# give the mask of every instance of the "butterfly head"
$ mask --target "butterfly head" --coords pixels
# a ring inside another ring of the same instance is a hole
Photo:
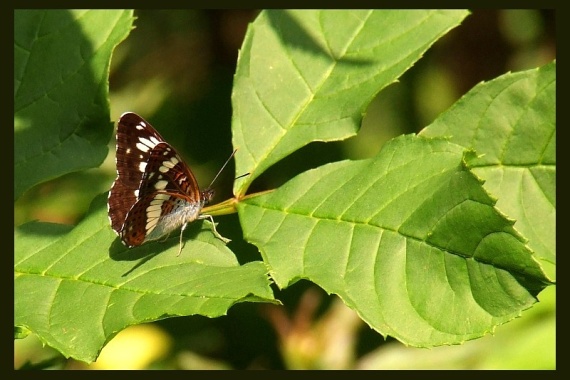
[[[215,193],[214,189],[213,189],[209,187],[201,191],[202,196],[202,200],[203,200],[205,205],[209,204],[213,197],[214,197]]]

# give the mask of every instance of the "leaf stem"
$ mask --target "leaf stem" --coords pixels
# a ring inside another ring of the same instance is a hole
[[[236,205],[239,202],[246,199],[263,195],[274,191],[274,189],[251,194],[244,196],[240,198],[234,197],[213,205],[202,208],[202,214],[206,214],[214,216],[225,215],[232,214],[237,212]]]

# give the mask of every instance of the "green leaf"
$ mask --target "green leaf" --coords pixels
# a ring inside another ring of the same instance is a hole
[[[263,11],[250,26],[241,49],[235,77],[232,101],[234,112],[232,126],[234,147],[239,148],[236,154],[236,173],[251,173],[234,184],[234,193],[239,197],[245,193],[252,181],[273,164],[312,141],[328,141],[345,139],[356,134],[366,108],[375,95],[383,88],[393,82],[419,59],[432,44],[448,31],[457,25],[468,15],[468,11],[396,10],[311,10],[289,11]]]
[[[428,350],[406,347],[396,342],[392,342],[380,346],[360,359],[357,368],[369,370],[374,369],[416,369],[435,369],[472,370],[476,369],[549,370],[556,368],[556,338],[555,287],[549,287],[540,293],[540,302],[523,313],[523,317],[513,321],[503,326],[493,335],[459,346],[446,346],[438,347]]]
[[[494,202],[482,188],[480,182],[467,168],[463,148],[445,140],[403,136],[390,141],[375,158],[359,161],[346,161],[330,164],[300,175],[272,193],[246,199],[237,206],[246,238],[259,247],[274,279],[281,288],[301,278],[314,282],[330,293],[336,293],[371,326],[384,335],[394,336],[406,344],[417,346],[430,346],[458,343],[481,336],[518,315],[536,301],[535,296],[550,283],[521,237],[507,220],[493,207]]]
[[[31,331],[21,326],[15,326],[14,331],[14,339],[22,339],[27,337],[31,332]]]
[[[477,176],[485,180],[485,189],[499,200],[496,206],[501,212],[516,220],[515,228],[529,240],[528,244],[538,257],[551,264],[548,275],[555,276],[554,265],[556,261],[555,245],[556,193],[556,63],[553,62],[541,68],[517,73],[506,74],[490,82],[477,85],[452,108],[443,114],[431,125],[420,133],[424,136],[448,136],[455,143],[475,150],[479,156],[468,163]]]
[[[66,229],[54,224],[32,222],[18,227],[15,234],[15,324],[17,331],[31,330],[44,342],[69,357],[88,362],[94,361],[105,343],[126,326],[168,317],[196,314],[212,317],[224,315],[234,303],[246,301],[274,302],[266,267],[262,262],[253,262],[240,266],[231,250],[213,235],[207,224],[193,223],[185,232],[185,236],[193,236],[186,243],[181,254],[177,256],[179,235],[173,236],[165,242],[149,243],[137,248],[128,249],[121,244],[109,225],[105,203],[106,197],[101,196],[96,199],[89,215],[69,233],[64,233]]]
[[[124,10],[14,10],[14,93],[15,169],[14,194],[16,199],[32,186],[73,171],[95,167],[101,164],[108,152],[107,144],[113,130],[110,120],[108,100],[108,76],[110,57],[115,46],[127,36],[132,26],[133,12]]]

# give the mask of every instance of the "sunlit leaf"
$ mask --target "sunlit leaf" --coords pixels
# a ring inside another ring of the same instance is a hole
[[[106,342],[127,326],[174,316],[197,314],[212,317],[224,315],[234,303],[246,301],[274,302],[265,265],[261,261],[240,266],[232,251],[213,235],[206,223],[194,222],[184,233],[192,239],[187,241],[180,256],[178,256],[178,234],[167,241],[144,245],[138,248],[128,249],[121,244],[109,224],[104,197],[98,197],[90,214],[68,234],[56,225],[34,222],[20,226],[15,232],[15,326],[26,329],[36,334],[43,342],[60,351],[66,356],[89,362],[93,361]]]
[[[458,24],[468,15],[468,11],[400,10],[315,10],[281,11],[263,11],[249,28],[240,52],[235,78],[232,99],[234,113],[232,126],[234,146],[239,148],[236,157],[236,173],[251,173],[234,184],[234,194],[243,196],[251,182],[270,166],[312,141],[328,141],[345,139],[356,134],[367,106],[379,91],[393,82],[417,61],[428,48],[443,35]]]
[[[475,150],[480,157],[468,162],[476,175],[485,180],[485,188],[498,199],[497,206],[503,213],[516,221],[515,228],[529,240],[528,244],[545,263],[550,263],[548,275],[555,276],[554,266],[556,259],[555,247],[556,187],[556,63],[554,62],[541,68],[522,72],[506,74],[490,82],[479,84],[432,124],[420,133],[424,136],[448,136],[453,142]]]
[[[245,237],[259,247],[275,281],[282,288],[303,277],[314,282],[330,293],[336,293],[372,327],[384,335],[392,335],[408,345],[425,346],[458,343],[481,336],[516,316],[536,302],[536,295],[550,283],[521,236],[514,229],[511,222],[500,214],[478,180],[466,166],[463,148],[441,139],[433,140],[403,135],[389,142],[375,158],[359,161],[346,161],[330,164],[302,174],[272,193],[247,199],[239,207]]]

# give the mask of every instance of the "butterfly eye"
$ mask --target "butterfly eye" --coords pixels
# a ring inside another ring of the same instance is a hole
[[[203,201],[204,199],[204,204],[209,204],[209,203],[213,198],[215,194],[215,193],[214,189],[210,188],[206,188],[208,189],[203,190],[202,195]]]

